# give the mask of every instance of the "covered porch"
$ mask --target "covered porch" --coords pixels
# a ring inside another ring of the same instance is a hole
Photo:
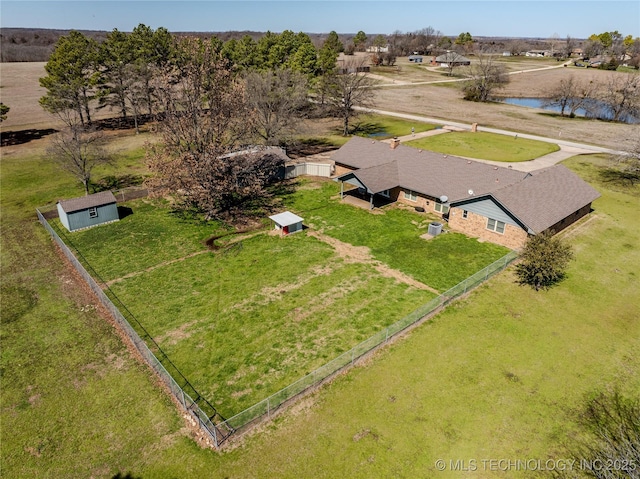
[[[392,194],[392,190],[397,190],[397,183],[396,174],[386,174],[382,170],[387,168],[376,167],[375,169],[353,171],[336,177],[334,180],[340,182],[340,197],[342,201],[347,202],[356,206],[372,210],[393,203],[396,199]]]

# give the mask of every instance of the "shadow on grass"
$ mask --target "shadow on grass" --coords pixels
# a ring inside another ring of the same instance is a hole
[[[291,158],[295,159],[325,152],[332,151],[338,148],[333,142],[325,138],[310,138],[304,139],[291,144],[287,145],[287,155]]]
[[[357,123],[351,133],[358,136],[369,137],[387,137],[391,136],[379,123],[373,122],[364,122],[360,123]]]
[[[608,168],[600,170],[599,175],[602,182],[608,183],[612,183],[623,186],[633,186],[638,183],[640,183],[640,174],[612,168]]]
[[[140,175],[123,174],[125,175],[109,175],[100,179],[91,185],[94,192],[100,192],[110,190],[117,190],[129,187],[142,185],[144,181],[144,177]]]
[[[122,206],[117,206],[118,214],[120,220],[121,220],[129,216],[133,215],[133,211],[130,207]]]
[[[0,143],[1,146],[9,146],[22,144],[30,142],[58,132],[58,130],[48,128],[50,129],[33,129],[3,132],[1,136]]]

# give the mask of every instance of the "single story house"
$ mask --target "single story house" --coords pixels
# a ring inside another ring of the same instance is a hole
[[[551,52],[548,50],[530,50],[525,53],[525,56],[530,57],[544,57],[551,56]]]
[[[420,63],[424,62],[423,61],[423,57],[421,55],[417,55],[413,54],[415,55],[409,55],[408,58],[409,62]]]
[[[390,201],[403,203],[436,215],[447,221],[451,229],[514,249],[522,248],[528,236],[548,231],[557,233],[591,211],[591,203],[601,195],[582,179],[562,165],[557,165],[530,173],[462,158],[400,145],[397,140],[389,144],[354,136],[333,155],[337,175],[334,180],[341,182],[341,196],[344,196],[344,183],[350,184],[369,196],[372,209],[374,196],[378,195]]]
[[[270,216],[269,217],[274,223],[274,229],[280,231],[283,235],[287,235],[293,233],[303,230],[303,218],[300,217],[286,210],[285,212]]]
[[[61,223],[70,231],[74,231],[120,220],[115,197],[110,190],[102,192],[82,197],[58,201],[57,206],[58,213]]]
[[[433,65],[439,65],[442,67],[467,66],[471,64],[470,60],[464,56],[452,51],[450,51],[434,58],[431,63]]]

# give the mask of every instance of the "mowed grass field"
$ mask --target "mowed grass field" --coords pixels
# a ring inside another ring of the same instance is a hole
[[[562,459],[581,434],[576,412],[587,396],[599,390],[618,388],[631,397],[640,395],[640,331],[639,316],[640,226],[637,221],[640,199],[638,188],[621,187],[600,178],[607,161],[597,156],[581,156],[564,162],[601,191],[593,216],[564,235],[577,252],[566,281],[549,291],[540,293],[515,285],[508,270],[348,374],[337,379],[233,447],[220,453],[198,448],[170,400],[157,387],[145,367],[136,362],[60,258],[33,213],[35,206],[82,193],[70,178],[59,174],[37,149],[26,154],[3,156],[1,169],[2,231],[2,346],[0,361],[2,376],[2,445],[0,452],[4,477],[111,477],[120,472],[143,478],[190,477],[460,477],[460,471],[435,471],[435,461],[477,460],[480,468],[464,477],[531,477],[531,471],[499,471],[482,469],[481,459]]]
[[[485,132],[452,132],[410,141],[405,144],[409,146],[458,156],[505,162],[519,162],[531,160],[559,150],[559,146],[555,144]]]
[[[236,240],[232,234],[217,241],[222,248],[212,253],[204,245],[206,238],[228,232],[221,224],[183,217],[159,201],[139,200],[127,204],[134,213],[115,223],[79,232],[65,233],[56,219],[62,237],[75,248],[143,326],[188,379],[226,417],[231,417],[307,374],[400,319],[505,254],[509,250],[454,233],[443,234],[429,242],[420,238],[430,221],[424,216],[405,209],[387,208],[379,215],[338,201],[339,186],[333,181],[299,179],[285,196],[282,205],[304,216],[308,230],[285,238],[271,234],[271,225]],[[322,239],[324,234],[339,241],[337,248]],[[393,272],[406,274],[407,282],[397,279]]]

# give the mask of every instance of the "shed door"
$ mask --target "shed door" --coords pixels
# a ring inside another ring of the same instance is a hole
[[[289,233],[289,226],[283,226],[282,231],[283,229],[283,234],[285,234],[285,235]]]

